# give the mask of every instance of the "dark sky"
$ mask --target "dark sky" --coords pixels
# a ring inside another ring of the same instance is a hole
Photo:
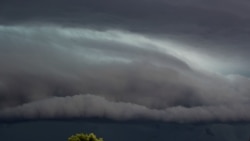
[[[0,119],[4,119],[70,118],[103,117],[118,120],[136,119],[140,118],[163,121],[185,122],[226,121],[250,121],[250,116],[248,109],[250,102],[250,65],[249,61],[250,57],[250,33],[250,1],[246,0],[146,0],[70,0],[45,0],[41,1],[35,0],[0,0]]]
[[[90,133],[93,132],[99,137],[101,137],[106,141],[127,141],[128,139],[132,141],[146,141],[164,140],[171,141],[182,141],[184,140],[201,141],[248,141],[249,139],[250,125],[241,123],[235,124],[216,123],[206,124],[177,124],[173,123],[151,122],[116,122],[93,120],[89,121],[83,120],[77,120],[73,121],[31,121],[23,123],[0,123],[0,135],[1,139],[10,141],[21,140],[26,140],[30,141],[36,139],[36,141],[66,141],[68,137],[74,134],[82,132]]]

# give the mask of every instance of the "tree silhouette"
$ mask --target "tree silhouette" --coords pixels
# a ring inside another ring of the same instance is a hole
[[[79,133],[74,135],[73,135],[67,139],[69,140],[67,141],[103,141],[103,139],[101,138],[97,138],[95,134],[93,133],[87,134],[83,133]]]

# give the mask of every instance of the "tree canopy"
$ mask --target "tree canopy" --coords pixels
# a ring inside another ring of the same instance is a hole
[[[103,141],[103,139],[101,138],[97,138],[95,134],[93,133],[87,134],[83,133],[80,133],[73,135],[68,138],[68,141]]]

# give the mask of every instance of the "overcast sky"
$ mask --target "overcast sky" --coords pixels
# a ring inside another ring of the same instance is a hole
[[[0,119],[6,119],[10,118],[14,119],[25,118],[31,119],[42,118],[65,118],[104,117],[119,120],[136,119],[141,118],[165,121],[187,122],[206,121],[250,121],[250,116],[248,109],[250,102],[250,56],[250,33],[250,1],[246,0],[146,0],[106,0],[102,1],[92,0],[45,0],[41,1],[35,0],[20,1],[16,0],[1,0],[0,6]]]

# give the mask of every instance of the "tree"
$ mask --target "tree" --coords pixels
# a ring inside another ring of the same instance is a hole
[[[74,135],[73,135],[67,139],[69,140],[67,141],[103,141],[103,139],[101,138],[97,138],[95,134],[93,133],[87,134],[83,133],[79,133]]]

